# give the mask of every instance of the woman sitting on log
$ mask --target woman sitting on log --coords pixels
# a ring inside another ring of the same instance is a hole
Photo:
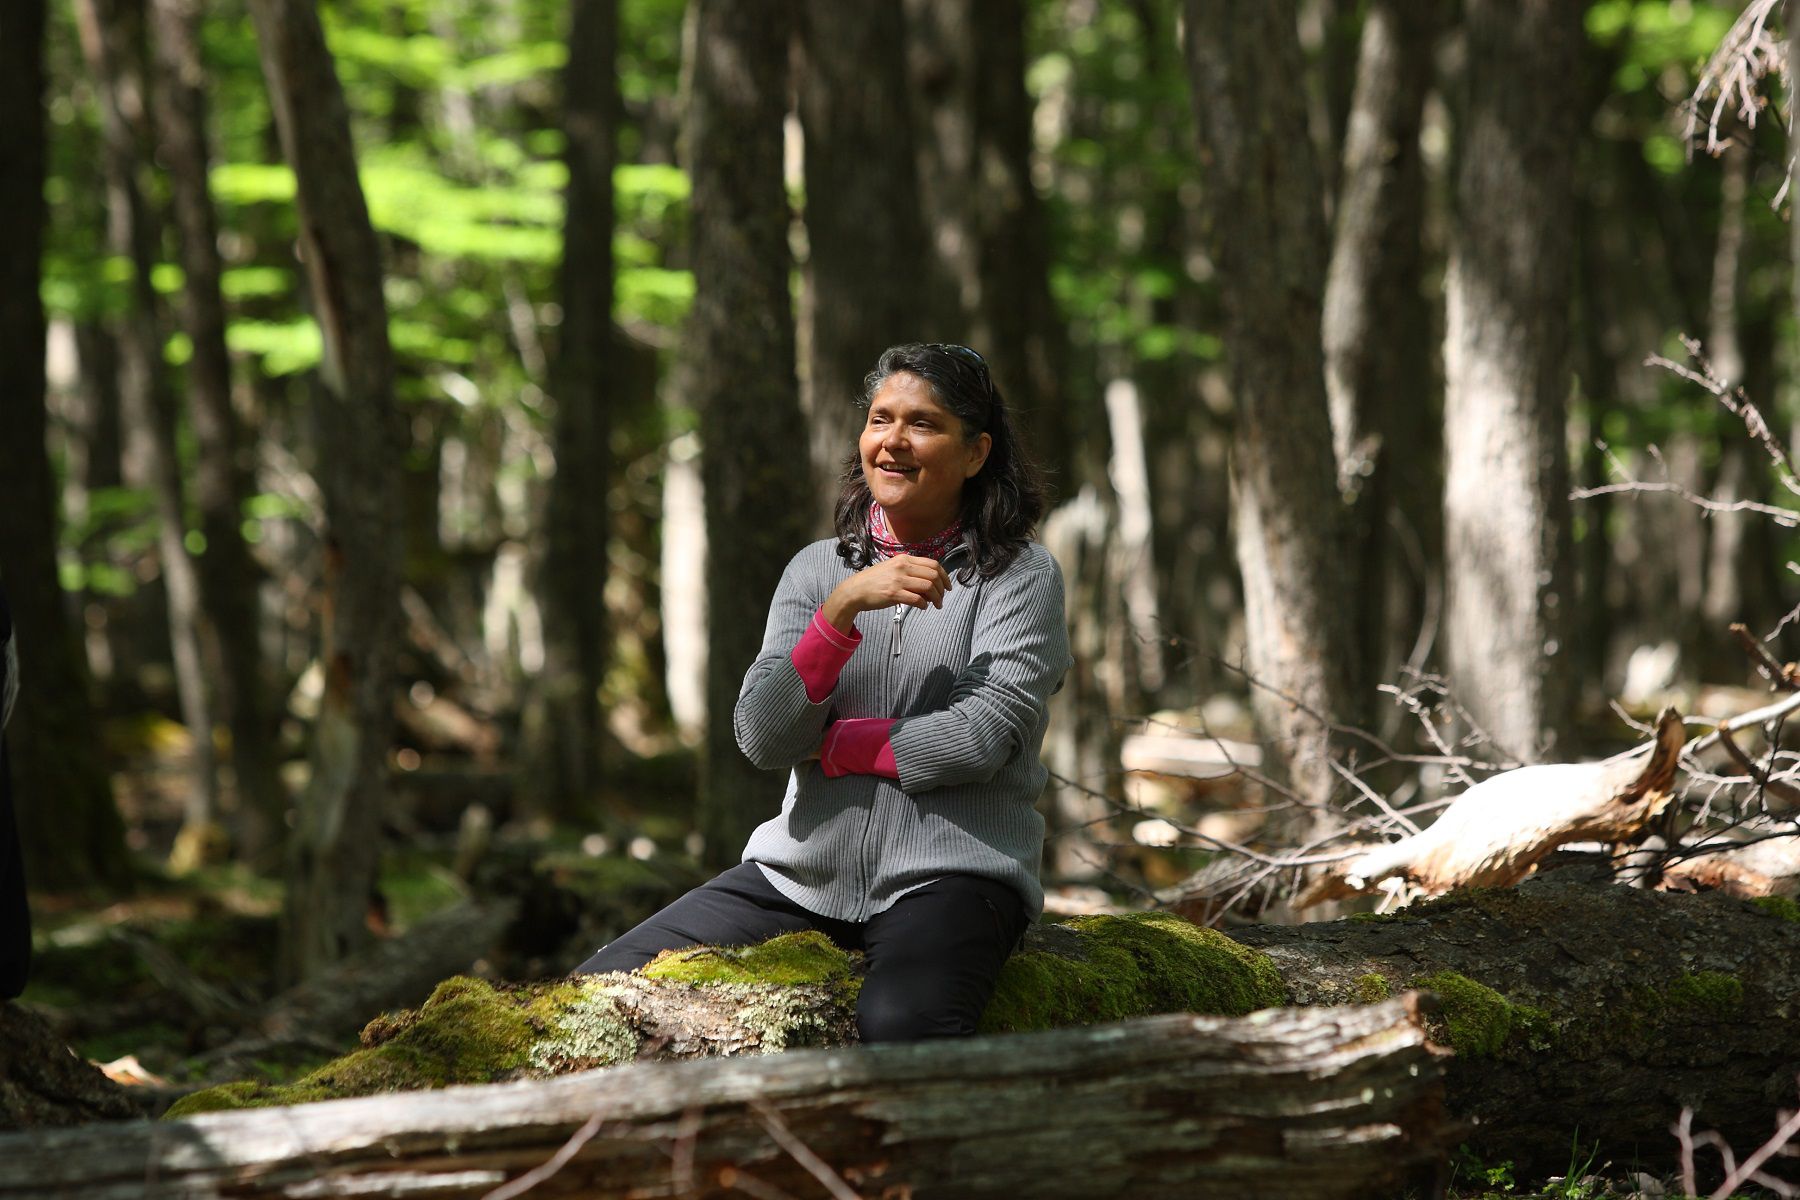
[[[1048,775],[1039,760],[1049,700],[1070,664],[1059,566],[1031,536],[1044,505],[1037,473],[1021,449],[984,360],[967,346],[903,344],[886,350],[865,383],[866,423],[842,477],[834,537],[805,547],[789,562],[772,601],[761,652],[749,669],[733,716],[737,742],[757,766],[791,771],[781,813],[753,831],[739,863],[605,946],[576,970],[580,973],[635,970],[664,950],[695,945],[748,945],[788,932],[815,929],[866,958],[857,1019],[864,1043],[972,1034],[992,993],[999,970],[1044,904],[1038,876],[1045,823],[1034,807]]]

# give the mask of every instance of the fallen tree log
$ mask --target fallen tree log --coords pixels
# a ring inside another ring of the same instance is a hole
[[[1684,728],[1679,712],[1667,707],[1659,714],[1648,758],[1621,757],[1601,762],[1531,765],[1493,775],[1463,792],[1433,823],[1413,835],[1366,849],[1362,854],[1331,865],[1295,901],[1300,910],[1322,901],[1370,892],[1384,880],[1401,878],[1423,895],[1432,896],[1467,887],[1505,887],[1519,882],[1560,845],[1585,841],[1624,842],[1640,839],[1671,801],[1673,783],[1684,747]]]
[[[1162,914],[1086,918],[1033,928],[1005,971],[984,1028],[1017,1030],[1086,1024],[1169,1010],[1240,1014],[1281,1004],[1326,1005],[1374,1001],[1407,989],[1430,989],[1443,999],[1433,1035],[1457,1053],[1447,1074],[1452,1112],[1477,1120],[1469,1140],[1484,1155],[1546,1170],[1563,1168],[1573,1132],[1619,1161],[1669,1163],[1677,1149],[1666,1129],[1685,1103],[1737,1145],[1761,1140],[1777,1107],[1791,1102],[1800,1055],[1800,927],[1789,901],[1669,894],[1561,881],[1553,875],[1510,889],[1469,891],[1382,916],[1290,927],[1253,927],[1226,936]],[[362,1049],[291,1085],[235,1084],[191,1097],[176,1111],[184,1113],[567,1072],[644,1057],[739,1055],[792,1046],[839,1045],[853,1037],[854,961],[814,935],[791,935],[748,954],[710,950],[674,953],[650,970],[661,979],[610,975],[500,990],[470,979],[447,983],[424,1009],[371,1022]]]
[[[1445,1014],[1432,1030],[1457,1052],[1446,1073],[1450,1110],[1477,1122],[1469,1141],[1487,1158],[1512,1159],[1521,1170],[1557,1171],[1567,1167],[1570,1138],[1579,1135],[1583,1156],[1598,1143],[1598,1161],[1637,1162],[1648,1168],[1673,1163],[1678,1146],[1667,1130],[1685,1104],[1695,1109],[1695,1129],[1716,1128],[1734,1145],[1758,1145],[1770,1134],[1777,1109],[1794,1107],[1800,1046],[1800,908],[1785,898],[1743,900],[1716,893],[1684,895],[1562,881],[1554,874],[1508,889],[1473,889],[1390,913],[1290,927],[1262,926],[1233,931],[1235,940],[1268,954],[1297,1004],[1329,1004],[1410,987],[1437,992]]]
[[[1168,1015],[1091,1028],[959,1041],[812,1051],[710,1062],[640,1064],[540,1081],[358,1099],[318,1105],[0,1137],[0,1199],[78,1195],[85,1198],[389,1196],[478,1197],[569,1149],[567,1161],[530,1191],[534,1195],[718,1197],[736,1189],[761,1194],[819,1195],[824,1175],[866,1197],[957,1196],[1109,1197],[1278,1196],[1299,1200],[1396,1196],[1422,1176],[1427,1183],[1458,1132],[1443,1112],[1440,1070],[1407,997],[1372,1006],[1276,1010],[1241,1019]]]

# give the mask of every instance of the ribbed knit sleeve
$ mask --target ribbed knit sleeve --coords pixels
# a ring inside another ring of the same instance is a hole
[[[816,574],[803,560],[817,548],[810,547],[791,559],[772,599],[761,650],[747,672],[734,713],[734,734],[739,747],[756,766],[765,769],[786,769],[808,758],[818,749],[830,706],[829,694],[814,704],[793,659],[793,652],[810,624],[824,597],[809,595],[807,580]],[[714,603],[729,603],[730,598],[716,597]]]
[[[1021,564],[986,585],[972,633],[968,663],[955,680],[946,708],[897,721],[890,734],[901,788],[908,793],[989,780],[1026,745],[1072,661],[1068,644],[1061,573],[1053,558],[1040,550],[1041,560]]]

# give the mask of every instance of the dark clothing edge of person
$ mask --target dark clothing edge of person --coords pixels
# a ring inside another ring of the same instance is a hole
[[[28,979],[31,955],[31,924],[6,746],[5,729],[19,686],[14,628],[4,594],[0,592],[0,1001],[21,995]]]

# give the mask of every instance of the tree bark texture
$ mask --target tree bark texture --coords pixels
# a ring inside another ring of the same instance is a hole
[[[137,179],[148,122],[144,0],[80,0],[76,8],[83,52],[94,79],[101,116],[103,172],[107,191],[107,243],[114,254],[131,263],[130,301],[119,325],[120,390],[128,480],[151,495],[157,519],[159,564],[166,601],[170,652],[182,718],[192,743],[192,777],[185,803],[184,836],[202,839],[218,819],[217,776],[213,752],[211,695],[201,649],[201,600],[197,570],[186,543],[186,507],[176,435],[176,404],[163,354],[165,311],[150,276],[160,256],[161,229]]]
[[[1258,721],[1299,796],[1322,806],[1336,787],[1328,731],[1317,713],[1354,721],[1354,596],[1346,595],[1341,575],[1348,546],[1338,494],[1319,336],[1326,247],[1318,172],[1307,130],[1303,95],[1289,84],[1302,70],[1292,3],[1190,0],[1187,11],[1187,54],[1200,146],[1204,203],[1222,286],[1236,415],[1232,466],[1237,556],[1245,590],[1248,669],[1262,686],[1254,689]]]
[[[793,319],[789,291],[788,207],[783,181],[783,121],[787,109],[791,10],[745,0],[698,0],[693,82],[686,134],[692,182],[692,255],[696,295],[682,351],[687,392],[701,419],[702,473],[708,542],[707,732],[699,803],[705,860],[714,867],[734,863],[752,828],[775,812],[781,791],[780,775],[755,769],[734,743],[732,715],[745,671],[759,650],[767,608],[786,562],[810,537],[814,509],[810,471],[794,454],[808,443],[797,392]]]
[[[888,345],[950,335],[932,332],[928,311],[928,273],[920,270],[920,258],[928,253],[903,56],[905,24],[901,0],[846,5],[830,0],[809,0],[802,10],[799,106],[805,141],[805,220],[809,252],[805,306],[806,373],[802,393],[810,427],[813,462],[827,525],[837,492],[836,483],[854,449],[864,416],[857,404],[864,378]]]
[[[8,214],[8,252],[0,257],[0,429],[0,478],[5,480],[6,501],[0,504],[0,578],[5,581],[17,631],[21,693],[7,736],[18,801],[21,845],[31,885],[40,888],[126,885],[130,875],[123,830],[101,756],[81,647],[58,581],[57,500],[46,440],[45,325],[39,286],[46,214],[43,192],[47,161],[44,101],[46,5],[37,0],[0,6],[0,210]]]
[[[1349,507],[1352,591],[1357,597],[1357,660],[1362,669],[1352,686],[1365,702],[1412,645],[1394,636],[1387,598],[1392,592],[1418,591],[1423,581],[1408,582],[1392,523],[1405,520],[1420,534],[1418,517],[1398,498],[1435,496],[1430,449],[1401,433],[1400,425],[1427,425],[1433,409],[1430,318],[1421,289],[1424,170],[1420,148],[1421,116],[1432,78],[1432,49],[1440,17],[1432,0],[1375,0],[1364,16],[1354,95],[1347,122],[1323,312],[1325,378],[1340,491]],[[1416,615],[1420,602],[1396,606]]]
[[[565,194],[564,247],[559,283],[563,315],[556,348],[554,448],[557,466],[546,500],[547,545],[542,570],[545,642],[536,764],[545,777],[540,792],[552,813],[563,820],[592,822],[597,814],[603,722],[597,697],[606,666],[604,591],[608,574],[608,515],[611,415],[623,366],[612,326],[614,201],[612,175],[615,160],[617,0],[579,0],[570,6],[569,55],[563,78],[568,185]]]
[[[551,1080],[344,1101],[338,1103],[0,1138],[0,1196],[171,1197],[358,1195],[478,1197],[569,1147],[566,1164],[534,1187],[532,1195],[713,1197],[765,1185],[751,1194],[817,1195],[824,1169],[865,1196],[1191,1197],[1198,1195],[1277,1195],[1291,1199],[1397,1196],[1421,1173],[1428,1181],[1454,1133],[1443,1114],[1438,1066],[1403,998],[1375,1006],[1280,1011],[1239,1019],[1170,1015],[1096,1028],[679,1064],[642,1064]]]
[[[1477,1121],[1470,1144],[1490,1159],[1512,1158],[1521,1171],[1566,1169],[1569,1133],[1578,1126],[1584,1151],[1598,1140],[1600,1161],[1671,1164],[1678,1148],[1667,1130],[1684,1104],[1696,1108],[1695,1129],[1719,1129],[1734,1146],[1758,1146],[1769,1134],[1777,1107],[1793,1108],[1800,1049],[1793,1018],[1800,989],[1800,924],[1724,894],[1682,895],[1559,880],[1555,873],[1511,889],[1475,889],[1401,910],[1390,916],[1294,926],[1260,926],[1232,932],[1235,941],[1269,953],[1298,1004],[1339,1003],[1354,995],[1417,987],[1438,992],[1445,1009],[1436,1034],[1458,1050],[1446,1073],[1452,1112]]]
[[[1569,387],[1568,342],[1574,221],[1573,160],[1582,6],[1557,0],[1474,0],[1466,7],[1468,94],[1447,285],[1445,516],[1448,654],[1452,687],[1503,754],[1524,761],[1539,761],[1567,725],[1570,697],[1568,632],[1574,603],[1565,427]]]
[[[346,105],[314,6],[302,0],[253,0],[251,10],[280,139],[297,181],[301,250],[324,346],[315,411],[326,522],[323,640],[325,685],[313,736],[310,777],[292,837],[283,958],[290,978],[312,975],[367,941],[364,913],[376,878],[394,704],[395,657],[400,636],[400,508],[394,468],[402,443],[392,392],[393,367],[382,287],[381,254],[358,179]]]
[[[17,1003],[0,1002],[0,1130],[40,1129],[131,1117],[139,1111],[122,1088],[75,1054],[42,1018]]]
[[[942,274],[948,279],[969,343],[989,360],[996,384],[1009,404],[1026,446],[1046,469],[1052,502],[1068,499],[1084,481],[1104,478],[1106,428],[1095,397],[1078,401],[1069,386],[1067,332],[1049,289],[1046,215],[1031,179],[1032,101],[1025,88],[1024,5],[1021,0],[907,0],[908,54],[919,141],[922,194]]]
[[[150,0],[158,75],[155,81],[159,154],[169,181],[179,260],[184,275],[179,318],[192,346],[186,377],[190,419],[197,450],[192,479],[205,547],[197,559],[200,593],[213,645],[215,695],[229,734],[237,794],[240,850],[254,858],[272,850],[286,812],[286,794],[278,776],[274,727],[260,641],[257,595],[261,576],[242,534],[243,504],[250,491],[250,467],[240,421],[233,406],[217,217],[208,186],[210,155],[204,65],[199,38],[200,9],[195,0]]]

